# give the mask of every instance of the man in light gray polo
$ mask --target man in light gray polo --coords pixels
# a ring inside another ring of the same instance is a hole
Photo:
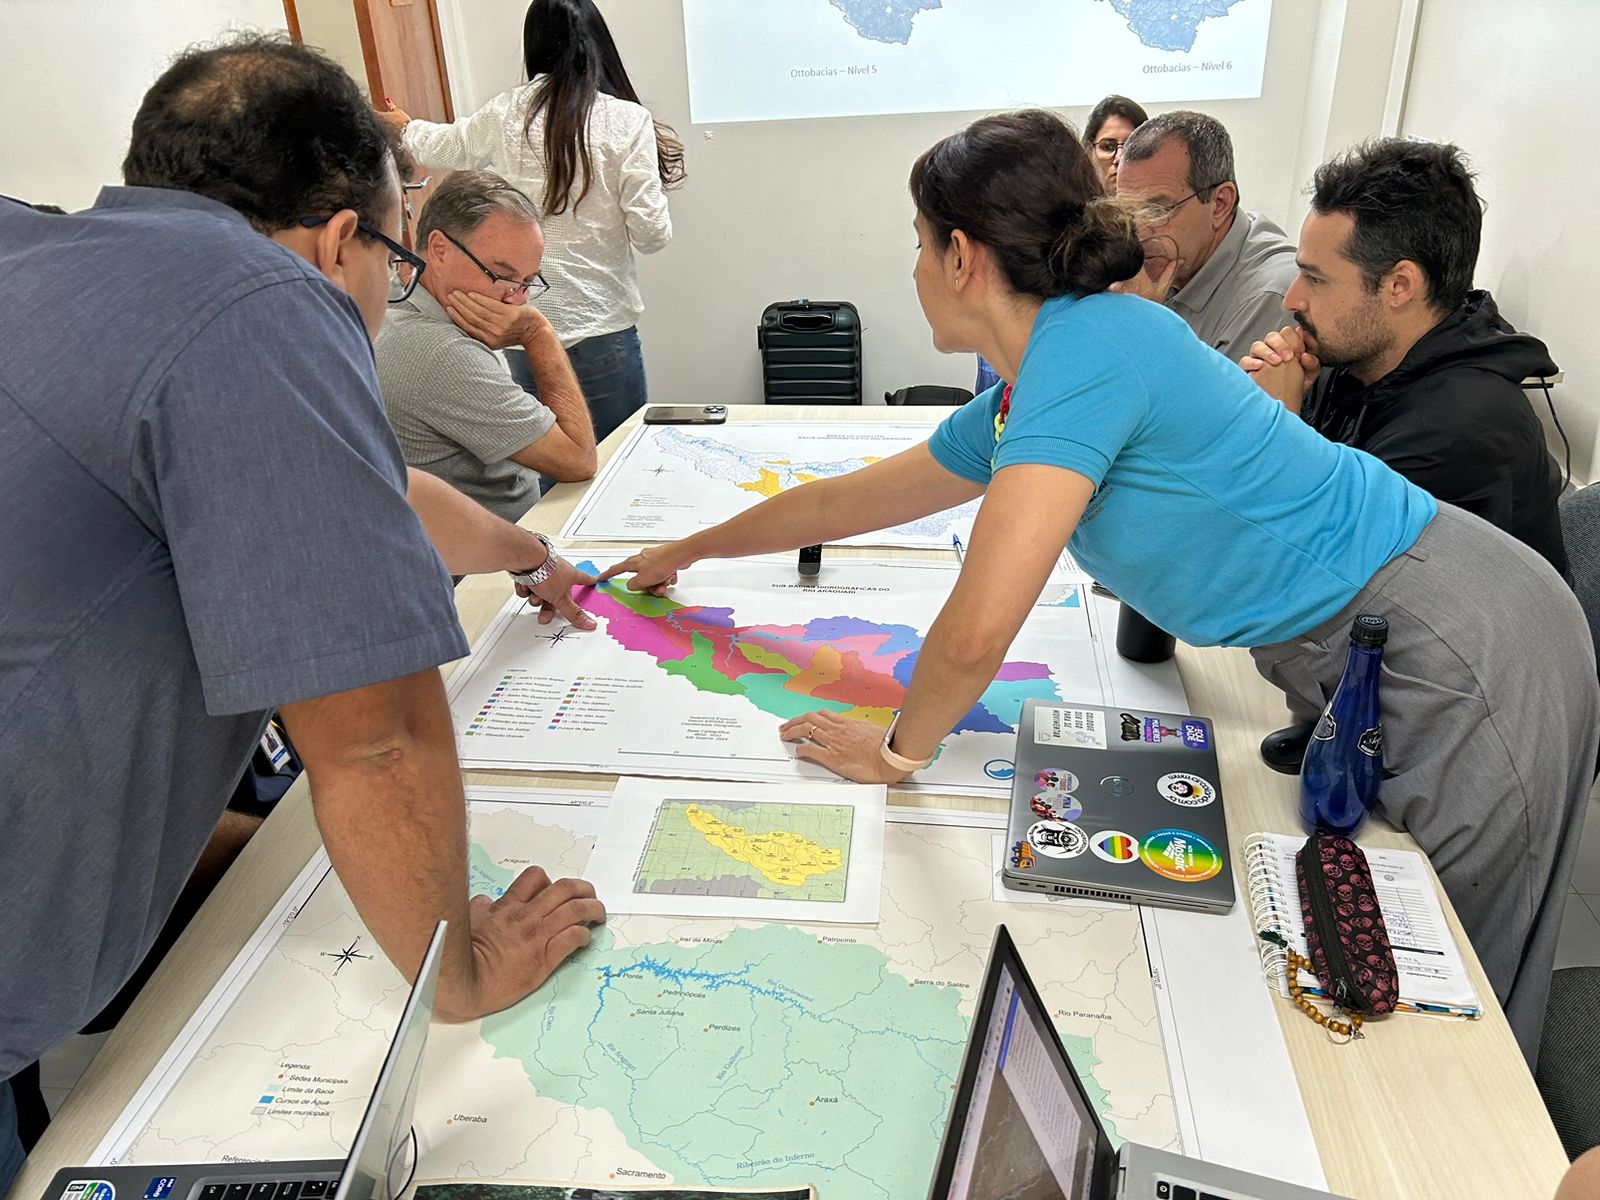
[[[524,193],[491,171],[463,171],[449,175],[423,206],[417,229],[417,249],[428,264],[418,287],[407,300],[391,307],[374,347],[382,396],[407,464],[443,479],[507,521],[516,521],[538,500],[540,474],[560,482],[591,479],[598,465],[589,410],[564,350],[546,318],[531,303],[546,287],[538,271],[544,247],[535,205]],[[525,349],[537,384],[537,397],[516,384],[497,350],[512,346]]]
[[[1262,215],[1240,210],[1231,139],[1221,123],[1201,112],[1177,111],[1153,118],[1132,133],[1123,147],[1116,194],[1140,200],[1149,210],[1139,232],[1146,249],[1145,270],[1117,288],[1164,303],[1178,313],[1203,341],[1233,360],[1246,353],[1252,343],[1282,324],[1282,300],[1296,276],[1295,249],[1278,226]]]

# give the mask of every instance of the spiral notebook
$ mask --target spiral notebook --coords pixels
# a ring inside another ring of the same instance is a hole
[[[1399,976],[1399,1011],[1470,1019],[1481,1016],[1480,1002],[1445,916],[1424,858],[1416,852],[1363,847],[1388,931]],[[1278,933],[1300,956],[1308,955],[1294,858],[1305,841],[1301,836],[1259,833],[1246,840],[1244,854],[1250,906],[1256,933]],[[1257,943],[1267,981],[1288,997],[1286,950],[1265,940]],[[1306,976],[1301,977],[1308,995],[1323,996],[1325,992]]]

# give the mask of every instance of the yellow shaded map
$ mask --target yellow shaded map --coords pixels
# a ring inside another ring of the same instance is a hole
[[[766,498],[775,497],[791,487],[846,473],[880,461],[880,456],[865,456],[843,463],[830,463],[797,465],[787,459],[768,459],[757,468],[757,478],[738,481],[735,486]]]
[[[844,903],[847,888],[854,809],[848,805],[795,804],[778,801],[696,801],[686,798],[661,801],[634,878],[634,892]]]
[[[785,831],[753,835],[744,828],[726,823],[692,803],[685,812],[687,822],[713,846],[738,861],[752,866],[771,882],[790,887],[803,885],[813,876],[839,870],[844,864],[841,850],[825,848],[800,835]]]

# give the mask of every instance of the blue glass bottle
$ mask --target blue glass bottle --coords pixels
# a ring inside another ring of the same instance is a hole
[[[1308,831],[1350,836],[1360,826],[1378,797],[1383,768],[1379,691],[1380,665],[1389,627],[1385,617],[1360,613],[1353,622],[1345,671],[1307,746],[1301,772],[1301,817]]]

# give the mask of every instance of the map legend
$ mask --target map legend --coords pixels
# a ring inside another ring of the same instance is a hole
[[[496,685],[489,696],[481,706],[465,732],[465,736],[474,736],[479,732],[496,705],[504,696],[507,688],[513,676],[506,674]]]
[[[559,729],[563,718],[567,717],[574,703],[577,699],[582,686],[586,681],[585,676],[578,676],[568,689],[546,729],[553,731]]]

